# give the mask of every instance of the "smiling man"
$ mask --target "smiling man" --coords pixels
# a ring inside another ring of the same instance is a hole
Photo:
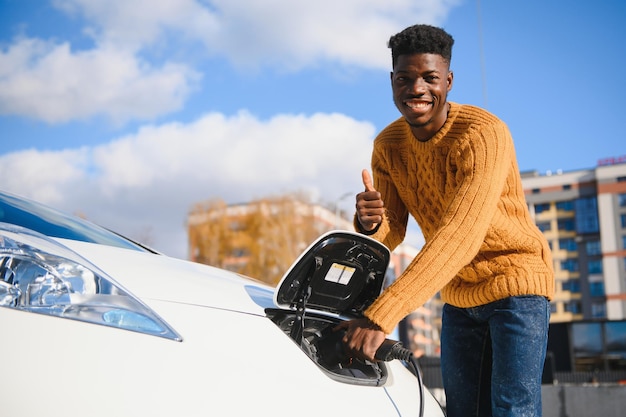
[[[417,220],[425,239],[425,245],[405,271],[365,312],[366,318],[345,322],[340,327],[346,329],[344,342],[353,355],[373,361],[377,349],[402,318],[422,305],[439,291],[444,302],[441,342],[443,378],[449,417],[494,416],[541,416],[541,379],[545,355],[550,307],[554,284],[551,255],[547,241],[531,219],[525,199],[511,135],[505,123],[492,114],[478,107],[448,102],[447,96],[453,85],[453,74],[450,67],[453,38],[442,29],[426,25],[415,25],[391,37],[392,65],[391,82],[394,102],[402,116],[384,129],[375,140],[372,161],[373,182],[367,169],[361,173],[365,190],[357,195],[355,222],[356,229],[377,239],[393,250],[404,240],[409,214]]]

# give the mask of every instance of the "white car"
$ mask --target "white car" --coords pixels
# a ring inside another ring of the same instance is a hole
[[[14,195],[0,192],[0,341],[2,384],[0,391],[0,415],[10,417],[58,416],[77,417],[169,416],[174,417],[209,416],[444,416],[440,406],[422,385],[416,362],[401,346],[390,341],[379,363],[347,358],[342,349],[341,334],[332,330],[339,321],[359,316],[380,292],[389,260],[389,250],[372,239],[355,233],[336,231],[321,236],[295,262],[276,289],[228,271],[165,256],[86,221]]]

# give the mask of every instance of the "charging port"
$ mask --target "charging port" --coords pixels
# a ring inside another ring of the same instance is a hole
[[[297,319],[295,312],[278,309],[267,309],[266,314],[287,336],[291,338],[314,363],[331,378],[341,382],[359,385],[369,385],[376,386],[383,385],[387,378],[387,370],[383,362],[371,362],[349,357],[345,354],[341,340],[343,333],[334,331],[334,327],[339,323],[339,319],[308,313],[303,320],[302,329],[300,340],[295,340],[292,331]]]

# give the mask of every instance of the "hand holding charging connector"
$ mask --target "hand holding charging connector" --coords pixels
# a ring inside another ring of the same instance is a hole
[[[371,361],[389,361],[395,359],[408,360],[412,354],[410,350],[404,348],[400,342],[388,339],[383,331],[377,325],[366,318],[343,321],[335,327],[333,331],[337,332],[342,330],[341,335],[342,348],[346,354]]]
[[[338,330],[330,329],[321,338],[317,340],[316,345],[321,360],[328,364],[336,364],[348,362],[352,356],[345,344],[343,340],[346,332],[342,329]],[[408,362],[413,356],[412,352],[408,349],[404,348],[401,342],[389,339],[385,339],[376,352],[374,357],[375,361],[391,361],[395,359],[403,360]]]
[[[334,364],[343,363],[349,361],[351,356],[343,340],[345,333],[344,329],[327,332],[316,343],[317,348],[320,355],[320,359],[329,364]],[[402,360],[407,362],[413,357],[412,352],[408,349],[404,348],[401,342],[389,339],[385,339],[376,352],[374,357],[376,361],[390,361],[396,359]]]

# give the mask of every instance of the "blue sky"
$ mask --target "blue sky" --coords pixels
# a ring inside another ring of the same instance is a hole
[[[173,256],[186,257],[185,216],[194,203],[219,198],[231,203],[291,192],[307,192],[315,202],[337,204],[349,212],[354,201],[340,196],[361,190],[360,169],[368,167],[372,141],[378,131],[399,116],[392,103],[389,82],[390,58],[386,43],[389,36],[416,22],[443,26],[455,39],[452,63],[455,79],[449,100],[483,106],[503,119],[512,131],[521,170],[566,171],[594,167],[599,159],[626,155],[622,123],[626,82],[622,76],[626,54],[626,2],[618,1],[575,2],[564,0],[501,1],[497,0],[358,0],[305,2],[290,0],[0,0],[0,189],[20,194],[86,217],[148,243]]]

